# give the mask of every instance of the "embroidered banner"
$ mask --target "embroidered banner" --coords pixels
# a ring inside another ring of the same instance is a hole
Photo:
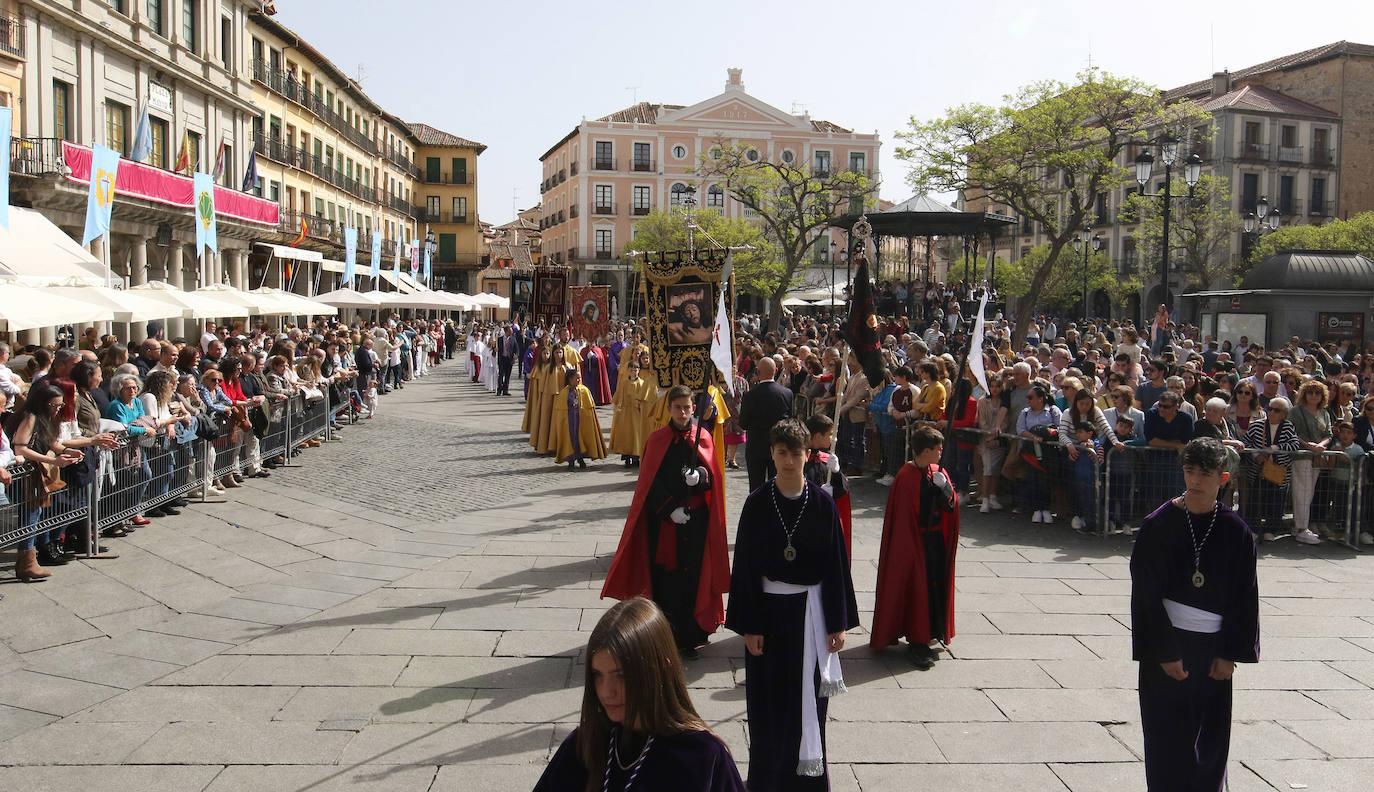
[[[192,178],[148,165],[127,160],[120,160],[115,191],[120,195],[187,209],[194,208],[194,190]],[[274,202],[216,185],[215,190],[215,210],[217,216],[261,225],[278,226],[281,208]],[[81,184],[90,184],[92,152],[90,148],[63,142],[63,159],[70,171],[66,179]]]
[[[646,327],[653,365],[660,385],[667,387],[682,384],[699,391],[711,382],[721,382],[710,356],[721,289],[725,291],[724,305],[729,312],[733,311],[733,287],[729,282],[721,283],[728,251],[722,249],[641,254],[642,273],[641,287],[645,305]],[[733,313],[726,319],[733,326]]]
[[[541,322],[545,328],[550,329],[564,324],[566,313],[566,271],[558,268],[540,268],[535,271],[534,280],[534,314],[536,321]]]
[[[609,286],[573,286],[569,288],[572,323],[574,336],[582,338],[594,344],[604,337],[608,329],[609,309],[608,311]]]

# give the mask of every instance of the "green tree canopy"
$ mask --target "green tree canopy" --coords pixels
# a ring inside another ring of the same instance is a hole
[[[968,202],[1000,205],[1041,225],[1048,239],[1048,253],[1030,270],[1024,298],[1017,301],[1016,334],[1021,338],[1057,268],[1074,263],[1070,241],[1090,217],[1099,193],[1108,193],[1133,179],[1126,165],[1128,146],[1147,140],[1150,130],[1184,131],[1206,116],[1191,101],[1167,105],[1154,87],[1133,79],[1091,70],[1081,73],[1073,85],[1057,81],[1036,82],[1004,98],[1003,105],[966,104],[949,109],[943,117],[927,121],[912,117],[907,130],[898,132],[897,156],[911,164],[910,183],[922,192],[960,192]]]
[[[1070,247],[1062,258],[1062,265],[1052,269],[1041,290],[1036,307],[1037,312],[1049,307],[1072,314],[1081,311],[1084,277],[1083,253]],[[1050,245],[1043,244],[1033,248],[1024,256],[1013,262],[997,261],[994,273],[994,284],[1001,295],[1022,298],[1029,294],[1032,282],[1050,253]],[[1087,283],[1090,296],[1100,290],[1106,294],[1113,305],[1122,306],[1129,295],[1139,290],[1141,283],[1139,278],[1131,274],[1123,275],[1117,272],[1106,252],[1097,252],[1089,255],[1087,263]],[[986,271],[986,262],[982,262],[980,271]]]
[[[1311,225],[1285,226],[1260,238],[1259,242],[1253,247],[1249,261],[1251,266],[1276,253],[1285,250],[1309,249],[1316,250],[1354,250],[1369,258],[1374,258],[1374,211],[1356,214],[1346,220],[1334,220],[1321,226]]]
[[[633,252],[652,252],[688,249],[688,218],[694,223],[694,244],[697,249],[726,247],[731,248],[753,248],[748,250],[737,250],[733,258],[736,288],[741,292],[763,296],[770,295],[776,282],[783,276],[784,269],[776,248],[766,237],[759,225],[741,218],[726,218],[716,209],[694,209],[689,213],[679,209],[655,210],[637,221],[634,238],[626,244],[622,256],[634,260]]]
[[[1202,176],[1191,192],[1182,178],[1174,178],[1170,190],[1174,197],[1171,203],[1170,255],[1171,269],[1184,279],[1185,289],[1229,286],[1248,269],[1248,265],[1230,256],[1230,247],[1233,236],[1240,228],[1240,220],[1231,207],[1231,196],[1227,178],[1208,174]],[[1153,263],[1160,260],[1163,243],[1163,202],[1160,198],[1134,194],[1122,209],[1121,220],[1139,224],[1134,232],[1140,261],[1148,272],[1154,272]]]

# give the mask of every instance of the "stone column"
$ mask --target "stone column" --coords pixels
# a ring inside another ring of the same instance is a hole
[[[166,262],[166,276],[168,284],[181,290],[185,281],[185,261],[183,257],[187,246],[182,243],[173,241],[167,249]],[[170,318],[167,324],[167,332],[170,337],[186,337],[186,320],[180,317]]]
[[[148,282],[148,240],[141,237],[134,237],[130,244],[130,253],[128,266],[129,278],[129,286],[135,286],[142,285]]]

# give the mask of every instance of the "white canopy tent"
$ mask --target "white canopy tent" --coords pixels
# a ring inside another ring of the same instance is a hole
[[[182,317],[188,319],[233,318],[247,317],[251,315],[246,306],[213,296],[204,289],[192,292],[184,291],[163,281],[150,281],[149,283],[133,287],[129,291],[154,299],[169,303],[182,309]]]
[[[334,316],[338,314],[337,308],[297,294],[273,288],[264,287],[252,290],[247,294],[276,301],[288,308],[290,315],[307,316],[325,315]]]
[[[10,210],[10,227],[8,232],[0,232],[0,277],[22,285],[43,285],[75,278],[96,285],[106,285],[104,264],[38,211],[12,206]]]
[[[19,285],[12,282],[0,283],[0,329],[12,333],[21,331],[67,324],[78,324],[113,320],[114,311],[110,307],[93,302],[76,300],[46,289]]]
[[[42,287],[43,291],[78,301],[103,307],[112,312],[113,321],[123,323],[145,322],[151,320],[164,319],[182,316],[183,308],[132,291],[108,288],[102,285],[94,285],[82,278],[74,277],[58,283]]]
[[[319,303],[337,308],[349,308],[363,310],[375,308],[382,303],[381,298],[372,296],[384,294],[380,292],[360,292],[351,288],[343,288],[308,298]]]
[[[198,288],[196,292],[224,301],[233,303],[241,306],[249,311],[249,316],[261,316],[286,315],[293,311],[284,302],[270,295],[253,294],[225,284],[212,284]]]
[[[472,301],[485,308],[496,308],[509,309],[509,299],[502,296],[484,292],[480,292],[471,297]]]

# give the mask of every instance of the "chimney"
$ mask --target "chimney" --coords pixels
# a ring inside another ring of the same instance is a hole
[[[744,87],[742,80],[742,68],[727,68],[728,79],[725,88],[728,91],[743,91]]]
[[[1212,85],[1210,95],[1211,98],[1222,96],[1230,92],[1231,88],[1231,79],[1228,71],[1217,72],[1212,75]]]

